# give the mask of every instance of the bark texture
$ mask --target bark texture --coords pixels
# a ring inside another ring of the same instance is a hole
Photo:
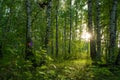
[[[109,32],[110,30],[109,34],[110,32],[110,36],[109,49],[109,54],[108,59],[109,63],[113,63],[115,59],[115,55],[116,49],[115,50],[116,46],[116,24],[117,20],[116,22],[117,18],[116,20],[117,16],[116,18],[117,9],[117,5],[118,1],[117,0],[113,0],[112,9],[111,8],[110,19]]]
[[[99,6],[100,1],[98,0],[96,0],[96,21],[97,35],[97,59],[100,60],[101,56],[101,34],[100,31],[101,33],[100,20],[100,4]]]

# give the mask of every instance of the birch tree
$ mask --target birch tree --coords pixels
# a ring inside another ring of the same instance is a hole
[[[116,22],[117,18],[116,20],[117,16],[116,18],[117,8],[118,0],[113,0],[112,6],[110,14],[110,21],[109,30],[110,36],[109,49],[109,53],[108,60],[110,64],[114,62],[115,58],[115,54],[116,50],[115,47],[116,49],[116,29],[117,25],[116,27]]]

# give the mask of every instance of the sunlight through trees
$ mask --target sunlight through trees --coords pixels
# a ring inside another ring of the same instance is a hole
[[[120,8],[120,0],[0,0],[0,80],[108,80],[120,80],[120,70],[120,14],[119,16]]]

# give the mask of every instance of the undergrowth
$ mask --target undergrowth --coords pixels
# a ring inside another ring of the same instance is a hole
[[[32,62],[28,60],[26,62],[25,60],[20,58],[21,57],[12,58],[10,59],[6,57],[5,59],[1,60],[0,71],[0,80],[119,80],[120,78],[120,67],[118,66],[112,66],[102,67],[95,65],[90,64],[92,63],[90,59],[89,58],[87,59],[84,57],[80,59],[74,59],[58,61],[57,62],[48,56],[44,54],[36,59],[38,59],[37,63],[38,62],[39,64],[39,59],[40,57],[41,61],[47,62],[43,65],[42,65],[35,67],[34,68]]]

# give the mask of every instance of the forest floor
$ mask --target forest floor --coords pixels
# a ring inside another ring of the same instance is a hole
[[[28,62],[26,63],[20,61],[19,64],[14,64],[15,62],[13,64],[13,62],[6,65],[5,63],[2,68],[2,64],[0,70],[0,80],[120,80],[120,67],[118,66],[99,66],[91,65],[91,62],[89,58],[85,59],[87,58],[83,59],[82,58],[80,59],[75,59],[59,61],[53,61],[45,65],[39,66],[35,68],[32,67],[31,63]]]
[[[120,80],[120,67],[112,66],[94,66],[90,64],[91,62],[90,60],[82,59],[84,60],[78,59],[80,60],[71,60],[70,62],[70,60],[59,63],[51,64],[54,68],[56,74],[57,75],[53,77],[56,77],[55,80]]]

